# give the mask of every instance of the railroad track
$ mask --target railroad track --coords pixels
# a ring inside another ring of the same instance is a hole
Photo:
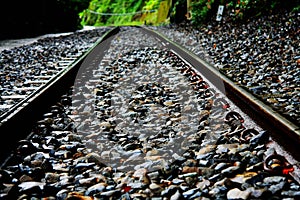
[[[16,107],[19,102],[26,98],[34,92],[38,90],[46,83],[51,81],[51,79],[60,73],[71,64],[84,54],[96,41],[105,31],[109,30],[109,27],[103,27],[86,32],[86,30],[82,30],[77,32],[71,33],[61,34],[53,36],[45,35],[34,39],[30,39],[32,42],[22,46],[13,48],[4,48],[0,55],[0,62],[1,68],[0,73],[1,89],[0,87],[1,94],[0,99],[1,103],[0,110],[0,118],[3,119],[9,114],[10,110],[14,110],[14,106]]]
[[[20,119],[26,124],[27,123],[31,124],[35,120],[37,120],[39,115],[46,110],[33,109],[33,105],[41,108],[49,106],[56,102],[56,99],[60,97],[66,90],[65,84],[73,84],[72,76],[76,73],[80,64],[84,58],[93,47],[91,44],[89,48],[82,46],[82,50],[73,49],[74,53],[69,53],[62,58],[49,57],[49,61],[45,61],[49,69],[45,68],[37,75],[29,78],[19,87],[13,87],[11,94],[1,95],[1,107],[0,118],[1,132],[6,133],[15,133],[6,136],[7,142],[3,144],[3,148],[1,150],[1,160],[5,159],[8,156],[5,152],[13,147],[11,144],[27,135],[21,133],[26,133],[28,130],[25,125],[23,131],[19,131],[15,124],[18,124]],[[61,54],[68,52],[68,49],[61,49],[67,52],[61,52]],[[46,44],[52,42],[47,42],[47,38],[40,40],[46,40]],[[100,41],[100,40],[95,42],[95,47]],[[61,38],[66,44],[68,41]],[[37,47],[33,45],[34,50],[39,48]],[[74,35],[73,40],[77,39]],[[5,62],[1,64],[5,66]],[[49,48],[55,48],[54,46]],[[29,63],[32,60],[28,60]],[[17,74],[19,72],[13,72]]]
[[[1,121],[0,131],[7,135],[1,146],[2,172],[2,197],[9,199],[18,196],[55,197],[59,199],[67,199],[73,197],[121,198],[172,197],[191,199],[203,196],[209,198],[230,198],[237,195],[243,198],[299,197],[299,167],[297,163],[299,156],[296,151],[299,139],[299,128],[270,112],[268,108],[250,95],[235,85],[202,60],[156,32],[140,27],[117,27],[107,33],[81,57],[73,62],[60,73],[35,92],[4,115]],[[23,126],[15,126],[21,122]]]

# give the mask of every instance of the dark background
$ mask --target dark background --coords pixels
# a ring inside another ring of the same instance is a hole
[[[44,34],[49,33],[71,32],[82,28],[80,24],[79,12],[87,8],[89,4],[89,0],[20,0],[11,0],[5,1],[0,1],[0,14],[1,24],[0,40],[7,39],[17,39],[22,38],[33,37]]]

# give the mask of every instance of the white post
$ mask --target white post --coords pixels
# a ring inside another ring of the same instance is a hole
[[[216,21],[221,21],[223,13],[224,7],[224,5],[219,5],[216,18]]]

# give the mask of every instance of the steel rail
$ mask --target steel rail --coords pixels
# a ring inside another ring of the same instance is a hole
[[[119,31],[119,27],[114,27],[97,40],[85,53],[70,64],[64,69],[50,79],[49,81],[18,103],[11,108],[0,117],[0,132],[3,139],[0,146],[0,153],[1,151],[0,160],[1,162],[5,163],[10,153],[16,146],[16,141],[22,139],[28,135],[31,129],[31,125],[52,105],[59,99],[74,82],[77,72],[87,56],[104,41],[108,38],[114,35]]]
[[[144,32],[157,38],[165,47],[170,49],[180,56],[190,64],[204,76],[216,87],[222,92],[255,122],[269,132],[273,139],[298,160],[300,160],[300,155],[297,149],[300,142],[300,128],[280,115],[270,107],[242,88],[235,84],[223,74],[204,60],[200,58],[193,53],[167,38],[161,34],[145,27],[137,26]],[[120,28],[116,27],[103,35],[84,55],[79,58],[69,66],[32,94],[12,108],[3,118],[1,115],[0,132],[5,139],[1,143],[0,148],[1,152],[0,161],[8,158],[8,153],[15,148],[14,143],[18,140],[27,136],[31,128],[30,124],[33,124],[49,106],[53,105],[61,95],[65,94],[65,91],[72,85],[80,66],[88,56],[93,57],[93,50],[99,48],[103,48],[108,45],[107,40],[119,32]],[[28,126],[19,126],[20,122],[22,124],[26,123]],[[100,59],[101,55],[97,55],[94,59]]]
[[[225,95],[236,104],[252,118],[256,123],[265,127],[269,130],[274,138],[278,138],[278,142],[291,151],[291,152],[296,151],[298,146],[300,142],[300,127],[288,120],[270,107],[244,89],[238,86],[232,81],[210,64],[193,53],[186,49],[180,45],[172,41],[156,31],[150,29],[146,27],[139,27],[143,30],[148,33],[153,35],[166,43],[166,46],[170,48],[175,50],[179,55],[181,55],[190,63],[216,86],[220,91],[224,91],[221,87],[225,87]],[[300,158],[299,152],[294,155]],[[201,66],[198,64],[201,63]]]

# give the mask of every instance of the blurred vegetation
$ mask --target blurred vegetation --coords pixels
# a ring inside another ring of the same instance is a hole
[[[219,4],[220,5],[225,5],[224,14],[232,20],[237,21],[245,20],[251,17],[255,17],[268,14],[282,9],[289,10],[299,11],[300,7],[299,0],[129,0],[125,1],[121,0],[91,0],[87,9],[84,10],[79,14],[81,19],[81,25],[101,26],[106,25],[139,25],[144,24],[157,25],[167,23],[180,23],[186,21],[191,21],[193,25],[197,26],[211,20],[215,20]]]
[[[168,17],[171,6],[171,0],[126,0],[128,1],[120,0],[91,0],[88,8],[84,10],[79,14],[81,19],[81,25],[85,26],[87,25],[94,26],[117,25],[128,25],[155,24],[165,23]]]
[[[192,17],[191,21],[195,26],[200,25],[206,22],[211,20],[215,20],[219,4],[220,5],[224,5],[225,7],[223,16],[224,15],[232,20],[237,22],[249,19],[249,18],[258,17],[262,15],[267,15],[284,10],[295,12],[300,12],[300,0],[199,0],[197,1],[192,1],[191,5],[192,9],[191,8]]]
[[[192,22],[192,25],[198,26],[211,20],[215,20],[217,11],[219,5],[225,5],[224,16],[236,21],[246,20],[252,17],[256,17],[279,11],[283,9],[298,12],[300,11],[300,0],[26,0],[16,0],[12,1],[0,1],[0,16],[2,21],[1,26],[0,39],[19,38],[32,37],[48,33],[69,32],[81,29],[85,25],[96,26],[123,25],[140,25],[144,24],[151,25],[158,25],[170,23]]]

